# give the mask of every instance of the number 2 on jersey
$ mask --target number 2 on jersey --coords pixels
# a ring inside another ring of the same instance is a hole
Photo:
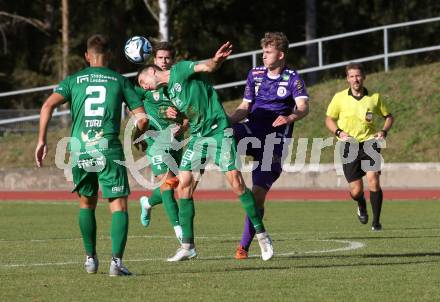
[[[106,88],[103,86],[88,86],[86,89],[86,93],[89,97],[85,100],[85,116],[104,116],[104,107],[102,106],[98,106],[94,108],[96,109],[92,109],[92,105],[102,104],[105,102],[106,96]],[[98,93],[97,97],[91,97],[91,96],[94,92]]]

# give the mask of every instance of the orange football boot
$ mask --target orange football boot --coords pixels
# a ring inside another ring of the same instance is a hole
[[[235,259],[241,260],[243,259],[247,259],[248,257],[248,251],[246,251],[241,245],[237,247],[235,255]]]

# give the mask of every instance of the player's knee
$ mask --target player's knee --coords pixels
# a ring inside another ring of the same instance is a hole
[[[240,195],[244,193],[246,188],[246,187],[242,178],[241,174],[237,171],[232,171],[232,176],[230,180],[230,184],[232,189],[235,194]]]
[[[380,184],[378,180],[372,180],[368,182],[368,186],[370,191],[379,191],[381,189]]]
[[[379,175],[378,173],[375,173],[371,175],[368,175],[367,179],[369,190],[376,191],[380,190],[380,186]]]
[[[118,211],[127,212],[128,208],[127,203],[127,197],[120,197],[116,198],[109,198],[110,208],[110,209],[112,213]]]
[[[233,183],[232,188],[233,192],[238,195],[242,195],[245,192],[246,188],[244,184],[239,182],[235,182],[237,183]]]
[[[363,189],[360,187],[355,187],[350,189],[350,193],[353,199],[357,199],[357,198],[361,197],[361,196],[363,193]]]
[[[176,190],[177,194],[179,198],[190,198],[192,194],[191,193],[191,182],[183,181],[181,180]]]

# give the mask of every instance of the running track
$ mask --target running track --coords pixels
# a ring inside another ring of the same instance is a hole
[[[340,190],[275,190],[268,193],[268,200],[294,201],[303,200],[350,200],[348,191]],[[0,191],[0,201],[9,200],[76,200],[78,195],[65,191]],[[440,200],[440,189],[436,190],[390,190],[384,189],[384,198],[387,200]],[[204,191],[200,190],[195,192],[194,199],[199,200],[205,200],[214,201],[219,200],[234,201],[238,199],[231,191]],[[134,200],[145,194],[149,195],[149,192],[135,191],[130,195],[129,199]]]

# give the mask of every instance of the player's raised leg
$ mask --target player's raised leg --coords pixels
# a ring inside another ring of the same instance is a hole
[[[179,182],[172,172],[168,172],[164,177],[166,178],[164,182],[161,186],[161,192],[163,201],[163,205],[165,209],[166,214],[170,223],[173,227],[176,237],[182,244],[182,229],[180,225],[179,218],[179,211],[178,206],[176,200],[174,196],[174,190],[178,185]]]
[[[141,223],[144,227],[148,227],[150,223],[151,213],[152,207],[162,203],[162,198],[160,189],[159,187],[155,189],[151,193],[150,197],[145,196],[141,196],[140,201],[141,210],[140,219]]]

